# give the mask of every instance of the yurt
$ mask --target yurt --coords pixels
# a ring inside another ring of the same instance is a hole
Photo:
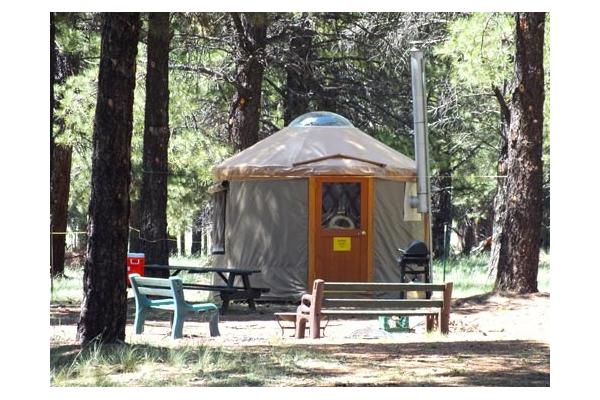
[[[405,248],[413,239],[428,242],[428,214],[418,214],[409,201],[416,193],[416,169],[414,161],[354,127],[351,122],[339,115],[327,112],[311,112],[297,118],[283,129],[217,165],[213,170],[214,215],[212,249],[216,265],[240,268],[258,269],[262,272],[251,276],[253,286],[270,288],[267,298],[295,300],[311,286],[314,279],[319,278],[329,281],[382,282],[399,282],[400,272],[397,261],[398,248]]]

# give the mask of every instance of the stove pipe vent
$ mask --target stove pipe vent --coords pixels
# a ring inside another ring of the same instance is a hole
[[[427,213],[430,209],[430,202],[428,146],[427,121],[425,90],[424,57],[423,51],[414,49],[411,52],[411,66],[412,86],[413,108],[414,130],[415,157],[417,172],[417,196],[411,200],[411,205],[417,208],[419,213]]]

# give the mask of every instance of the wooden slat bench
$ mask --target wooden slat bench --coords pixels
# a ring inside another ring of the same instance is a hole
[[[171,323],[171,337],[174,339],[181,338],[184,321],[188,314],[206,312],[210,314],[209,321],[210,336],[219,336],[218,324],[219,320],[219,312],[217,306],[212,303],[189,303],[185,301],[183,289],[185,289],[180,277],[171,277],[167,279],[159,278],[142,277],[138,274],[131,274],[129,276],[135,297],[136,307],[134,326],[136,334],[141,334],[143,331],[144,324],[148,311],[152,309],[165,310],[173,311],[173,317]]]
[[[415,283],[366,283],[344,282],[326,282],[318,278],[313,285],[312,293],[303,295],[296,312],[296,338],[304,338],[306,324],[317,329],[310,329],[311,338],[320,338],[320,322],[323,317],[367,315],[382,316],[426,316],[427,325],[427,331],[433,331],[434,322],[438,321],[440,331],[444,334],[449,333],[449,324],[450,304],[453,284],[451,282],[443,284]],[[410,291],[435,292],[442,292],[442,299],[404,299],[399,295]],[[389,293],[395,298],[377,298],[377,294]]]

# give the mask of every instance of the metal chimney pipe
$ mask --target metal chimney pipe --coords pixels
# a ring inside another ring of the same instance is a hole
[[[412,86],[413,108],[414,130],[415,158],[417,170],[417,198],[416,207],[419,213],[427,213],[430,209],[429,165],[428,152],[427,118],[425,92],[424,55],[422,50],[413,49],[411,52],[411,66]]]
[[[430,201],[429,156],[428,151],[429,147],[427,131],[427,118],[425,90],[424,56],[423,51],[415,49],[411,49],[411,65],[413,108],[414,130],[415,158],[417,169],[417,190],[416,203],[417,211],[430,217],[431,206]],[[430,218],[428,218],[428,228],[427,245],[430,250],[432,249],[432,232]],[[428,265],[429,273],[429,280],[433,281],[432,259],[430,256]]]

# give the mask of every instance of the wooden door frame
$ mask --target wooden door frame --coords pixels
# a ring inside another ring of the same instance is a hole
[[[317,221],[316,198],[318,186],[320,182],[327,180],[338,182],[350,182],[359,179],[366,181],[365,188],[367,191],[365,198],[367,199],[367,251],[366,259],[367,263],[367,282],[373,281],[373,240],[374,236],[373,223],[374,189],[374,176],[368,176],[355,175],[349,176],[345,175],[341,176],[335,175],[309,176],[308,195],[308,262],[307,289],[311,288],[316,277],[316,236],[317,224],[321,221]]]

